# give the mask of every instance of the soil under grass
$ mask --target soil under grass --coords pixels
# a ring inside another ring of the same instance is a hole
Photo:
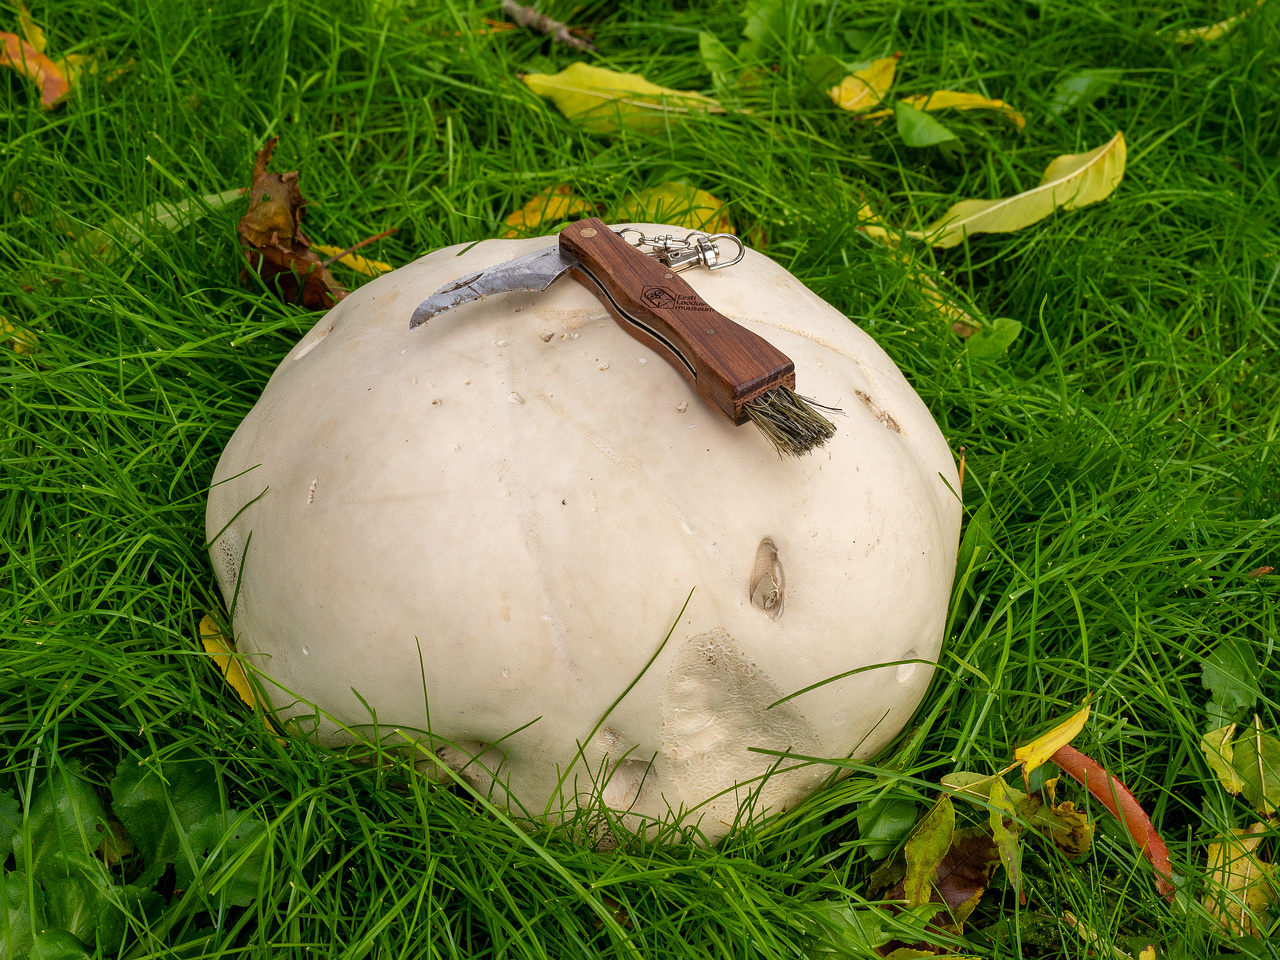
[[[929,804],[944,773],[1004,767],[1014,747],[1093,695],[1093,716],[1075,744],[1128,783],[1169,845],[1180,893],[1172,904],[1155,895],[1152,872],[1119,825],[1095,804],[1098,832],[1088,856],[1068,862],[1048,843],[1025,842],[1025,906],[1000,870],[954,950],[983,956],[1133,953],[1151,943],[1166,957],[1207,957],[1236,946],[1263,957],[1264,939],[1225,939],[1204,907],[1206,845],[1222,831],[1257,819],[1217,783],[1198,745],[1211,720],[1201,661],[1227,638],[1244,646],[1263,728],[1277,729],[1277,575],[1250,575],[1280,562],[1280,2],[1267,3],[1214,43],[1176,43],[1172,34],[1252,7],[1244,0],[1168,3],[979,0],[781,4],[780,37],[730,91],[736,111],[692,118],[651,135],[584,133],[516,79],[585,59],[674,88],[716,92],[699,56],[699,30],[738,47],[741,2],[545,3],[544,12],[594,31],[599,57],[573,53],[530,31],[495,29],[499,4],[165,2],[118,6],[74,1],[34,6],[53,53],[93,53],[102,63],[63,107],[42,112],[33,84],[0,71],[1,315],[38,336],[37,350],[0,346],[0,814],[9,790],[32,836],[32,798],[53,770],[80,769],[106,800],[119,762],[212,762],[220,802],[267,824],[248,850],[257,894],[237,907],[216,863],[183,907],[170,872],[146,897],[120,900],[128,920],[112,940],[81,938],[102,956],[789,957],[858,955],[872,861],[856,815],[878,798]],[[966,517],[985,511],[973,578],[958,592],[937,678],[915,721],[889,751],[779,820],[738,831],[716,849],[627,840],[610,852],[575,845],[575,827],[525,830],[460,790],[428,784],[400,765],[279,740],[231,694],[196,637],[200,618],[223,607],[203,545],[203,506],[216,457],[282,357],[317,318],[240,279],[236,202],[180,230],[135,237],[117,223],[150,206],[247,186],[255,149],[278,135],[275,170],[300,169],[312,239],[340,248],[395,226],[399,232],[362,252],[398,265],[439,246],[500,235],[506,217],[542,189],[564,183],[609,210],[635,189],[680,179],[728,202],[733,226],[877,339],[926,401],[954,449],[966,448]],[[979,236],[948,252],[912,245],[919,267],[983,318],[1014,317],[1024,328],[1007,356],[978,358],[891,249],[858,231],[864,200],[892,224],[918,229],[960,197],[997,197],[1033,186],[1054,156],[1095,148],[1120,129],[1129,143],[1128,171],[1111,199],[1008,235]],[[945,114],[965,152],[904,147],[893,123],[860,123],[812,87],[805,59],[821,49],[850,61],[902,51],[895,97],[947,88],[999,96],[1028,116],[1021,135],[997,115]],[[25,955],[18,902],[53,904],[25,874],[23,844],[3,864],[0,958]],[[1094,103],[1053,113],[1054,84],[1081,67],[1124,71]],[[108,868],[119,885],[139,879],[137,853]],[[93,248],[90,230],[108,230],[118,254]],[[1064,783],[1058,793],[1086,806],[1085,792]]]

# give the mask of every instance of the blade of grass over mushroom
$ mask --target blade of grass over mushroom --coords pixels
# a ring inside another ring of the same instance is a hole
[[[616,133],[624,127],[641,132],[654,133],[693,114],[704,113],[724,113],[725,109],[714,99],[693,91],[680,91],[656,85],[639,74],[617,72],[577,62],[553,75],[537,73],[526,74],[520,79],[537,95],[551,99],[567,118],[594,133]]]
[[[909,231],[907,235],[924,240],[937,247],[948,248],[959,245],[966,237],[983,233],[1016,231],[1039,222],[1058,210],[1072,210],[1107,199],[1124,176],[1126,151],[1123,133],[1117,133],[1110,141],[1089,152],[1058,157],[1047,167],[1039,186],[1013,196],[995,200],[966,200],[954,205],[941,217],[921,231]]]
[[[1050,759],[1065,772],[1086,786],[1091,795],[1123,823],[1134,843],[1154,868],[1157,890],[1171,902],[1175,893],[1168,850],[1164,842],[1154,828],[1147,814],[1127,787],[1095,761],[1067,744],[1059,748]]]

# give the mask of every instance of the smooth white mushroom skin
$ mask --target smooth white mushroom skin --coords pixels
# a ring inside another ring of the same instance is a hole
[[[931,667],[892,666],[847,677],[768,709],[787,694],[857,667],[939,654],[962,514],[953,456],[924,404],[876,342],[770,259],[751,250],[735,268],[682,274],[710,305],[774,343],[795,361],[799,393],[844,409],[833,441],[805,458],[783,460],[753,426],[734,426],[699,398],[671,367],[621,329],[588,291],[566,276],[542,294],[505,294],[457,307],[411,333],[407,324],[415,305],[453,278],[555,242],[545,239],[489,241],[440,250],[364,286],[327,313],[286,357],[224,452],[214,475],[207,518],[213,564],[233,618],[236,644],[264,676],[276,708],[330,744],[374,734],[395,745],[413,738],[516,813],[542,816],[600,798],[636,825],[681,816],[713,841],[729,830],[745,800],[753,817],[790,808],[831,773],[830,768],[797,766],[750,748],[820,757],[870,757],[904,726],[930,682]],[[644,223],[646,234],[683,231]]]

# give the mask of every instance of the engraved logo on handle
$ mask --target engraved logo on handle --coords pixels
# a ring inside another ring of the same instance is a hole
[[[677,307],[692,310],[714,312],[712,308],[696,296],[685,294],[677,294],[662,286],[647,286],[642,289],[641,297],[647,305],[655,309],[669,309]]]

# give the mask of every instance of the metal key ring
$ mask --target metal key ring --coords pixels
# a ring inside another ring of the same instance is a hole
[[[733,259],[722,262],[718,261],[707,268],[713,271],[735,265],[741,261],[745,255],[745,246],[737,236],[727,233],[722,233],[708,236],[707,239],[713,243],[718,240],[726,240],[730,241],[737,246],[738,250],[737,254]]]

